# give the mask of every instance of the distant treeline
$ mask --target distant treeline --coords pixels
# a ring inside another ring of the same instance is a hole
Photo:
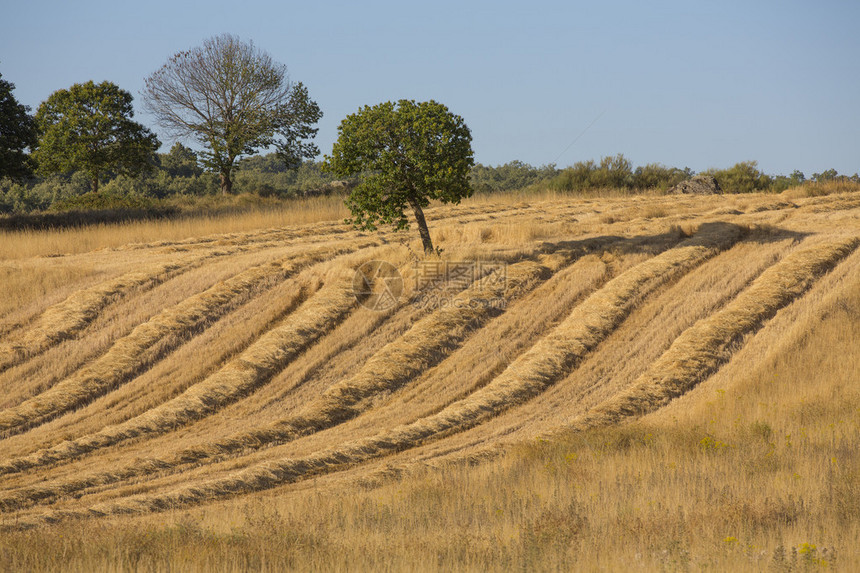
[[[38,176],[21,184],[8,179],[0,179],[0,213],[20,214],[41,211],[60,211],[106,209],[144,209],[192,201],[196,198],[213,196],[221,192],[218,173],[207,172],[200,166],[195,151],[178,143],[168,152],[156,154],[155,164],[152,169],[136,177],[108,173],[107,180],[96,193],[90,192],[90,180],[81,172],[68,173],[44,178]],[[241,160],[235,179],[233,190],[234,194],[250,194],[265,197],[278,197],[287,198],[331,193],[348,186],[351,182],[336,182],[330,174],[322,172],[320,162],[306,161],[296,170],[289,170],[282,161],[274,153]]]
[[[151,170],[139,176],[111,175],[96,193],[91,192],[89,178],[78,172],[17,182],[7,179],[0,180],[0,214],[29,214],[33,213],[105,210],[132,210],[171,213],[178,206],[200,203],[202,197],[214,200],[221,190],[218,174],[203,170],[194,151],[177,142],[169,152],[157,154]],[[516,160],[499,166],[474,165],[470,180],[476,193],[542,190],[546,189],[574,193],[605,189],[618,189],[630,192],[663,191],[696,174],[688,168],[683,169],[656,164],[634,167],[628,159],[620,154],[595,160],[581,161],[560,170],[555,165],[535,166]],[[288,169],[274,153],[242,159],[235,175],[233,193],[275,199],[346,193],[358,180],[339,181],[321,169],[321,162],[305,161],[296,171]],[[739,163],[728,169],[713,169],[703,172],[714,176],[724,191],[732,193],[757,192],[778,192],[808,181],[822,182],[837,179],[860,182],[858,175],[842,176],[833,169],[807,177],[798,170],[788,176],[764,174],[754,161]]]
[[[554,165],[535,167],[516,160],[497,167],[489,167],[477,164],[472,171],[472,184],[477,192],[502,191],[530,188],[549,189],[566,192],[581,192],[605,189],[618,189],[633,192],[664,191],[697,174],[689,168],[682,169],[654,163],[634,168],[631,162],[623,155],[603,157],[599,162],[593,160],[581,161],[569,167],[558,169]],[[780,192],[808,181],[821,182],[842,179],[860,184],[860,175],[845,176],[832,169],[819,173],[814,173],[809,179],[801,172],[796,170],[790,175],[768,175],[759,170],[757,161],[746,161],[725,169],[710,169],[700,173],[714,176],[724,192],[733,193],[764,192]]]

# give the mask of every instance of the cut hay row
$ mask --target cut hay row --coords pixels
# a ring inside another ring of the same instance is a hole
[[[136,289],[109,303],[86,328],[70,339],[57,342],[38,355],[11,368],[0,374],[0,410],[13,407],[40,394],[60,382],[76,375],[78,371],[98,360],[118,341],[130,334],[136,327],[147,322],[162,312],[245,270],[293,255],[297,257],[303,255],[303,251],[291,248],[284,248],[271,251],[243,253],[210,260],[205,264],[186,271],[174,271],[174,276],[153,288]],[[178,348],[207,331],[214,323],[206,323],[184,338]],[[275,278],[255,287],[255,293],[263,294],[276,286]],[[173,362],[172,356],[167,361],[157,360],[144,367],[143,372],[149,372],[148,367]],[[145,256],[145,260],[158,260],[158,255],[150,253]],[[0,445],[0,452],[4,451],[5,439]],[[174,255],[163,260],[176,260]],[[135,383],[139,384],[138,377],[132,377]],[[195,359],[194,364],[204,362]],[[166,384],[158,383],[159,389]],[[173,385],[170,379],[166,385]]]
[[[454,351],[470,333],[476,330],[501,311],[497,306],[474,302],[501,299],[508,301],[528,291],[551,273],[549,266],[531,261],[526,261],[508,267],[505,281],[480,281],[456,295],[450,304],[422,318],[398,339],[387,344],[362,365],[358,372],[350,378],[332,385],[293,416],[264,427],[244,432],[223,440],[177,454],[175,459],[186,461],[262,446],[328,428],[351,418],[368,408],[374,400],[395,391]],[[552,260],[553,265],[559,265],[560,255]]]
[[[853,251],[860,243],[859,238],[848,238],[813,246],[793,253],[767,270],[744,291],[720,311],[698,322],[679,336],[671,346],[630,388],[601,404],[572,424],[573,430],[618,423],[624,419],[645,414],[658,408],[691,389],[714,372],[731,357],[733,347],[745,336],[756,331],[779,310],[808,290],[817,279]]]
[[[423,373],[421,381],[362,417],[362,426],[367,427],[372,419],[391,425],[403,415],[411,416],[409,420],[437,412],[453,401],[459,400],[489,383],[505,369],[512,361],[561,320],[568,316],[574,307],[614,277],[635,264],[635,256],[619,258],[603,255],[602,257],[592,254],[581,257],[573,264],[557,272],[549,279],[507,308],[505,314],[486,325],[478,336],[471,337],[453,354],[434,368]]]
[[[539,262],[525,261],[507,267],[502,281],[494,277],[482,279],[453,298],[452,302],[420,320],[399,339],[388,344],[372,357],[352,379],[334,385],[324,392],[319,403],[311,405],[299,415],[306,419],[322,417],[333,420],[352,415],[344,407],[355,407],[369,397],[377,398],[381,392],[395,391],[401,384],[424,371],[447,355],[463,341],[469,333],[479,328],[491,317],[500,313],[503,309],[488,303],[496,299],[503,299],[508,302],[530,290],[540,281],[548,278],[553,269]]]
[[[279,448],[279,452],[262,452],[254,457],[258,461],[267,458],[305,455],[329,445],[376,433],[381,428],[395,427],[439,412],[448,405],[469,395],[492,381],[520,355],[571,313],[573,308],[615,276],[641,261],[647,255],[632,255],[618,259],[608,256],[587,255],[557,273],[508,307],[504,314],[492,320],[436,366],[425,371],[396,394],[374,402],[373,407],[352,420],[319,435],[304,437],[294,445]],[[251,457],[242,458],[244,464],[252,463]]]
[[[330,329],[354,308],[356,302],[350,277],[341,277],[322,287],[279,326],[267,332],[242,353],[213,375],[194,385],[178,396],[120,424],[108,427],[97,433],[79,438],[16,460],[10,460],[0,465],[0,473],[19,471],[77,457],[97,449],[114,445],[128,439],[170,431],[201,418],[255,390],[267,382],[291,360]],[[42,488],[30,492],[27,497],[38,499],[50,494],[66,493],[108,481],[91,477],[77,480],[59,489]],[[8,500],[0,500],[0,507],[9,506]],[[119,473],[109,474],[114,478],[120,478]]]
[[[147,370],[116,389],[82,407],[25,432],[5,438],[0,444],[0,461],[29,455],[37,451],[55,446],[65,441],[96,433],[109,426],[119,424],[177,396],[191,386],[210,376],[246,349],[267,331],[279,325],[307,299],[319,285],[317,267],[311,267],[289,280],[275,285],[251,299],[244,305],[201,330]],[[143,321],[134,321],[133,326]]]
[[[217,415],[195,425],[183,434],[183,441],[193,440],[195,436],[204,441],[212,441],[239,431],[284,418],[303,404],[317,397],[332,383],[349,378],[374,354],[389,342],[396,339],[429,311],[415,306],[404,297],[398,304],[385,312],[378,312],[361,305],[340,323],[273,378],[272,382],[253,394],[221,411]],[[409,265],[402,249],[391,248],[387,251],[392,254],[381,259],[391,262],[396,260],[402,265]],[[406,292],[411,292],[411,282],[405,278]],[[160,441],[169,441],[171,436],[167,436]],[[246,422],[254,419],[253,426]]]
[[[46,391],[14,407],[0,412],[0,431],[20,431],[40,424],[57,415],[86,403],[119,385],[129,378],[140,373],[142,368],[181,343],[184,337],[243,303],[252,295],[255,288],[269,280],[283,280],[305,266],[340,254],[376,244],[373,240],[356,245],[337,248],[321,248],[300,257],[293,256],[246,270],[170,308],[164,310],[148,321],[136,327],[131,333],[117,341],[106,353],[68,378],[56,384]]]
[[[530,261],[521,262],[507,267],[505,280],[480,280],[454,297],[452,303],[422,318],[398,339],[389,343],[372,356],[351,378],[334,384],[292,416],[265,427],[247,431],[224,440],[179,453],[175,460],[190,461],[284,441],[328,428],[354,417],[364,411],[383,396],[395,391],[452,353],[469,335],[502,311],[500,307],[483,302],[502,299],[508,302],[531,290],[538,282],[547,278],[554,268],[570,263],[562,254],[545,259],[546,264]]]
[[[265,228],[252,231],[225,233],[219,233],[183,239],[130,243],[112,248],[111,251],[133,251],[159,249],[190,250],[194,248],[233,245],[246,245],[258,242],[268,242],[275,241],[282,245],[290,240],[324,236],[334,238],[328,235],[338,235],[348,232],[349,228],[341,222],[337,221],[328,223],[303,225],[298,226]]]
[[[849,193],[845,194],[840,194],[811,198],[804,205],[802,210],[806,213],[824,213],[835,210],[851,210],[860,207],[860,197],[855,193]]]
[[[387,451],[411,447],[432,436],[461,431],[535,396],[568,373],[627,317],[639,300],[668,280],[697,266],[733,244],[741,237],[741,229],[731,225],[704,225],[697,236],[622,273],[573,309],[567,318],[487,385],[463,399],[448,406],[436,414],[402,427],[383,437],[370,439],[393,444],[382,448]]]
[[[331,239],[355,232],[340,219],[335,220],[278,227],[264,228],[252,231],[244,231],[228,233],[220,233],[184,239],[131,243],[113,248],[110,250],[127,251],[147,250],[162,248],[173,248],[177,250],[187,250],[196,247],[235,245],[246,245],[261,241],[275,241],[282,245],[293,240],[299,240],[303,242],[309,238],[323,237]],[[486,207],[461,206],[442,209],[427,209],[426,216],[428,221],[462,218],[477,213],[507,213],[519,215],[523,212],[519,209],[503,205]],[[389,230],[382,232],[387,235],[392,234]]]
[[[503,281],[495,277],[481,281],[457,295],[453,303],[420,320],[399,339],[385,346],[367,362],[355,376],[330,388],[293,417],[270,426],[240,433],[226,439],[178,452],[173,456],[136,462],[133,466],[76,478],[64,482],[27,489],[0,501],[0,508],[20,507],[22,500],[32,501],[69,493],[85,488],[132,478],[244,449],[258,449],[273,442],[287,440],[335,425],[358,414],[369,406],[369,401],[383,393],[392,392],[449,354],[471,332],[478,328],[499,311],[491,305],[469,303],[503,297],[509,300],[529,290],[553,270],[569,263],[569,256],[558,254],[544,257],[544,265],[529,261],[510,266]],[[176,405],[167,404],[128,422],[87,437],[62,444],[0,465],[0,473],[11,473],[78,456],[85,452],[145,433],[171,429],[189,415],[185,401],[175,401]]]
[[[649,297],[634,309],[619,327],[569,373],[539,395],[514,409],[502,413],[467,432],[425,446],[398,457],[402,459],[421,460],[435,464],[441,460],[475,459],[501,451],[503,444],[531,442],[534,438],[565,424],[631,384],[666,351],[680,334],[698,321],[716,312],[751,284],[763,272],[795,247],[791,239],[773,240],[772,235],[753,234],[687,273],[677,281]]]
[[[75,515],[101,515],[165,510],[172,507],[266,489],[419,445],[423,441],[466,429],[539,393],[570,370],[626,317],[639,299],[670,278],[701,263],[736,241],[741,235],[740,228],[729,225],[704,225],[697,236],[662,254],[652,258],[621,274],[575,308],[569,316],[547,336],[518,358],[497,378],[468,397],[448,406],[436,414],[366,439],[356,440],[303,458],[261,463],[226,477],[184,487],[168,493],[130,497],[120,502],[101,504]],[[349,386],[337,393],[347,404],[334,411],[325,410],[317,412],[337,416],[362,400],[362,392]],[[151,462],[151,471],[157,471],[163,464]],[[54,517],[70,514],[58,513]]]
[[[248,252],[284,246],[277,242],[235,245],[228,247],[208,245],[206,253],[190,255],[165,263],[152,264],[141,270],[133,271],[76,292],[60,302],[46,309],[35,319],[35,323],[24,330],[24,324],[12,325],[9,330],[19,329],[17,333],[5,333],[6,342],[0,344],[0,372],[38,355],[59,342],[73,337],[90,324],[104,308],[117,299],[133,290],[143,291],[154,287],[180,274],[197,268],[213,259]],[[304,241],[308,243],[320,242],[326,239]]]
[[[175,275],[176,271],[183,272],[199,266],[212,257],[230,254],[226,251],[216,251],[203,256],[189,257],[167,263],[153,264],[144,269],[130,272],[88,288],[75,292],[63,301],[48,308],[38,317],[35,324],[17,337],[0,345],[0,372],[40,353],[59,341],[72,337],[88,325],[114,298],[135,289],[144,289],[153,287]]]

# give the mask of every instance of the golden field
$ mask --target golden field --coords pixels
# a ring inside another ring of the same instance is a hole
[[[483,196],[426,211],[438,256],[423,258],[417,233],[360,233],[343,224],[344,208],[337,198],[311,200],[260,212],[54,231],[0,232],[0,570],[324,570],[751,570],[858,570],[860,558],[860,191],[811,185],[775,195],[658,196],[518,194]],[[403,293],[383,312],[358,304],[353,287],[357,267],[373,260],[389,261],[403,277]],[[453,283],[439,296],[424,297],[421,272],[466,264],[497,271]]]

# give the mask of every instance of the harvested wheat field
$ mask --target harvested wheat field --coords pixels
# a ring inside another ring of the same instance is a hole
[[[138,223],[78,231],[6,233],[0,258],[0,570],[22,570],[753,570],[858,569],[860,557],[860,193],[795,188],[780,195],[590,197],[489,195],[426,211],[439,256],[423,257],[416,232],[360,233],[343,224],[343,207],[330,203],[290,215],[192,223]],[[371,261],[388,261],[401,281],[375,280],[356,289],[356,270]]]

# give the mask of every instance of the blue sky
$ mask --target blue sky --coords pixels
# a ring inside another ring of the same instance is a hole
[[[0,74],[16,85],[16,98],[34,109],[54,91],[80,82],[110,80],[136,96],[137,120],[160,132],[152,120],[141,111],[139,93],[145,77],[163,65],[172,54],[201,44],[204,39],[226,31],[251,41],[288,67],[292,79],[304,83],[325,114],[316,140],[324,154],[330,151],[340,119],[364,105],[403,98],[442,101],[471,127],[476,160],[492,166],[517,159],[536,165],[555,163],[561,166],[623,152],[636,166],[654,162],[700,171],[755,159],[766,173],[817,172],[832,168],[849,175],[860,170],[860,3],[855,0],[712,0],[471,2],[443,0],[414,4],[392,1],[345,2],[183,1],[3,0],[0,17]]]

